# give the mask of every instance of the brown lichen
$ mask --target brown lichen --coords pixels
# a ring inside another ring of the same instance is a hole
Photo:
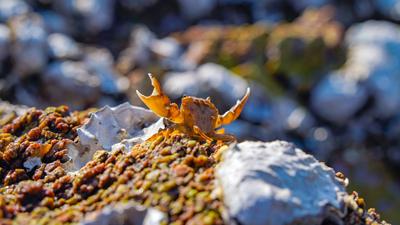
[[[217,161],[214,156],[224,144],[220,142],[210,144],[193,138],[183,133],[176,131],[174,132],[162,132],[143,143],[132,148],[130,153],[117,150],[111,153],[104,151],[99,151],[89,163],[74,176],[65,174],[60,176],[54,174],[57,169],[63,170],[59,163],[52,171],[33,183],[22,183],[4,188],[0,191],[4,205],[13,207],[2,211],[3,218],[14,219],[18,221],[29,221],[33,223],[49,224],[70,222],[75,223],[79,222],[87,213],[102,209],[107,205],[133,200],[141,205],[155,207],[166,213],[169,217],[169,224],[223,224],[222,215],[223,205],[215,184],[214,171]],[[170,149],[169,154],[165,154],[165,149]],[[49,177],[58,177],[56,178],[49,181]],[[29,203],[29,207],[25,206]]]
[[[88,113],[70,113],[67,106],[62,106],[57,108],[52,107],[45,110],[32,109],[2,127],[0,133],[0,160],[1,172],[0,170],[1,185],[10,185],[18,182],[22,180],[33,179],[37,179],[41,177],[40,172],[40,165],[24,165],[34,158],[38,158],[40,162],[45,164],[57,161],[64,162],[67,160],[66,153],[66,144],[73,141],[77,137],[76,130],[84,121]]]

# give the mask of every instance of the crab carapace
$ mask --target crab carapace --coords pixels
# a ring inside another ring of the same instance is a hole
[[[224,134],[224,130],[221,126],[229,124],[238,118],[250,94],[250,88],[248,88],[243,98],[235,104],[232,108],[222,115],[219,115],[218,109],[215,106],[211,101],[210,97],[205,99],[189,96],[182,97],[180,109],[177,104],[170,101],[169,97],[164,94],[158,81],[153,75],[149,74],[154,90],[150,96],[145,96],[138,91],[136,91],[138,96],[148,108],[152,110],[156,114],[169,120],[176,125],[176,128],[193,135],[197,135],[209,141],[215,140],[230,141],[234,141],[235,139],[232,135]]]

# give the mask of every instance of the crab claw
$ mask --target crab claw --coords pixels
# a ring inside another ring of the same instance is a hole
[[[156,114],[161,117],[164,117],[176,123],[182,123],[183,119],[181,115],[177,104],[171,102],[169,98],[163,92],[160,84],[156,78],[151,74],[147,74],[151,80],[153,88],[154,88],[152,93],[149,97],[142,94],[137,90],[136,91],[137,95],[146,106]]]
[[[243,98],[239,101],[239,99],[237,102],[232,108],[222,115],[219,115],[218,118],[216,125],[216,129],[217,128],[223,125],[226,125],[232,122],[237,119],[242,111],[243,108],[249,97],[250,93],[250,88],[247,88],[246,93]]]

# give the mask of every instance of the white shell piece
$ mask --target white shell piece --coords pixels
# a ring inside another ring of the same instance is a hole
[[[38,157],[29,157],[23,164],[24,168],[25,168],[29,171],[31,171],[36,167],[40,166],[42,163],[40,158]]]
[[[106,106],[93,114],[88,122],[80,128],[78,130],[78,134],[81,144],[85,146],[90,146],[90,148],[99,149],[111,150],[113,145],[132,138],[138,142],[144,141],[143,140],[158,131],[158,129],[155,130],[150,126],[156,123],[160,118],[150,111],[140,107],[133,106],[128,103],[124,103],[116,107],[110,107]]]
[[[164,220],[166,220],[166,215],[158,210],[151,208],[146,208],[142,206],[136,204],[132,202],[126,203],[120,203],[113,206],[108,206],[103,209],[99,212],[94,212],[89,214],[85,218],[80,224],[83,225],[123,225],[127,224],[132,225],[158,225]]]
[[[150,111],[140,107],[130,105],[128,102],[115,107],[110,107],[106,106],[92,114],[88,122],[78,129],[78,134],[80,142],[77,144],[70,144],[68,147],[68,154],[71,160],[64,165],[67,170],[71,172],[78,170],[91,160],[94,154],[98,150],[105,150],[110,151],[117,148],[122,148],[128,152],[133,145],[143,142],[164,127],[164,120],[160,118]]]
[[[341,224],[340,220],[345,192],[344,186],[337,181],[333,170],[306,153],[287,142],[277,141],[269,143],[253,142],[242,142],[226,152],[224,160],[217,170],[217,175],[221,184],[225,202],[230,218],[242,225],[272,225],[295,224],[320,224],[325,218]]]

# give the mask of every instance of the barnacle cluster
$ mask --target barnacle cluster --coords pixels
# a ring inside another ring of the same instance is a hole
[[[66,174],[58,161],[47,165],[44,169],[42,178],[35,180],[21,182],[16,185],[4,187],[0,190],[1,196],[0,206],[3,222],[7,221],[11,223],[12,219],[20,223],[45,224],[78,223],[87,213],[102,209],[108,205],[131,200],[148,207],[155,207],[168,214],[168,224],[223,224],[222,215],[223,206],[214,178],[214,168],[220,158],[221,152],[226,148],[222,142],[210,143],[200,141],[180,132],[166,133],[161,132],[143,143],[133,147],[129,153],[120,150],[116,150],[112,152],[98,151],[92,160],[75,175]]]
[[[346,214],[343,220],[344,224],[349,225],[390,225],[386,221],[382,220],[380,215],[377,213],[375,208],[367,208],[364,198],[360,197],[356,191],[354,191],[345,197],[344,200],[346,210]],[[349,182],[348,178],[346,178],[344,174],[340,172],[336,172],[336,177],[339,181],[343,183],[344,186],[347,186]]]
[[[23,115],[15,119],[1,127],[0,136],[0,171],[1,185],[8,185],[16,183],[22,180],[37,179],[42,176],[47,163],[56,162],[66,162],[68,159],[66,155],[66,144],[74,140],[77,137],[76,130],[83,122],[86,117],[87,113],[70,113],[67,106],[62,106],[57,108],[51,107],[44,110],[31,109]]]
[[[366,208],[366,204],[363,198],[361,198],[357,192],[353,191],[345,200],[346,205],[348,211],[344,219],[344,223],[348,225],[356,225],[360,224],[364,225],[388,225],[390,224],[383,220],[382,221],[380,215],[377,213],[375,208]]]

